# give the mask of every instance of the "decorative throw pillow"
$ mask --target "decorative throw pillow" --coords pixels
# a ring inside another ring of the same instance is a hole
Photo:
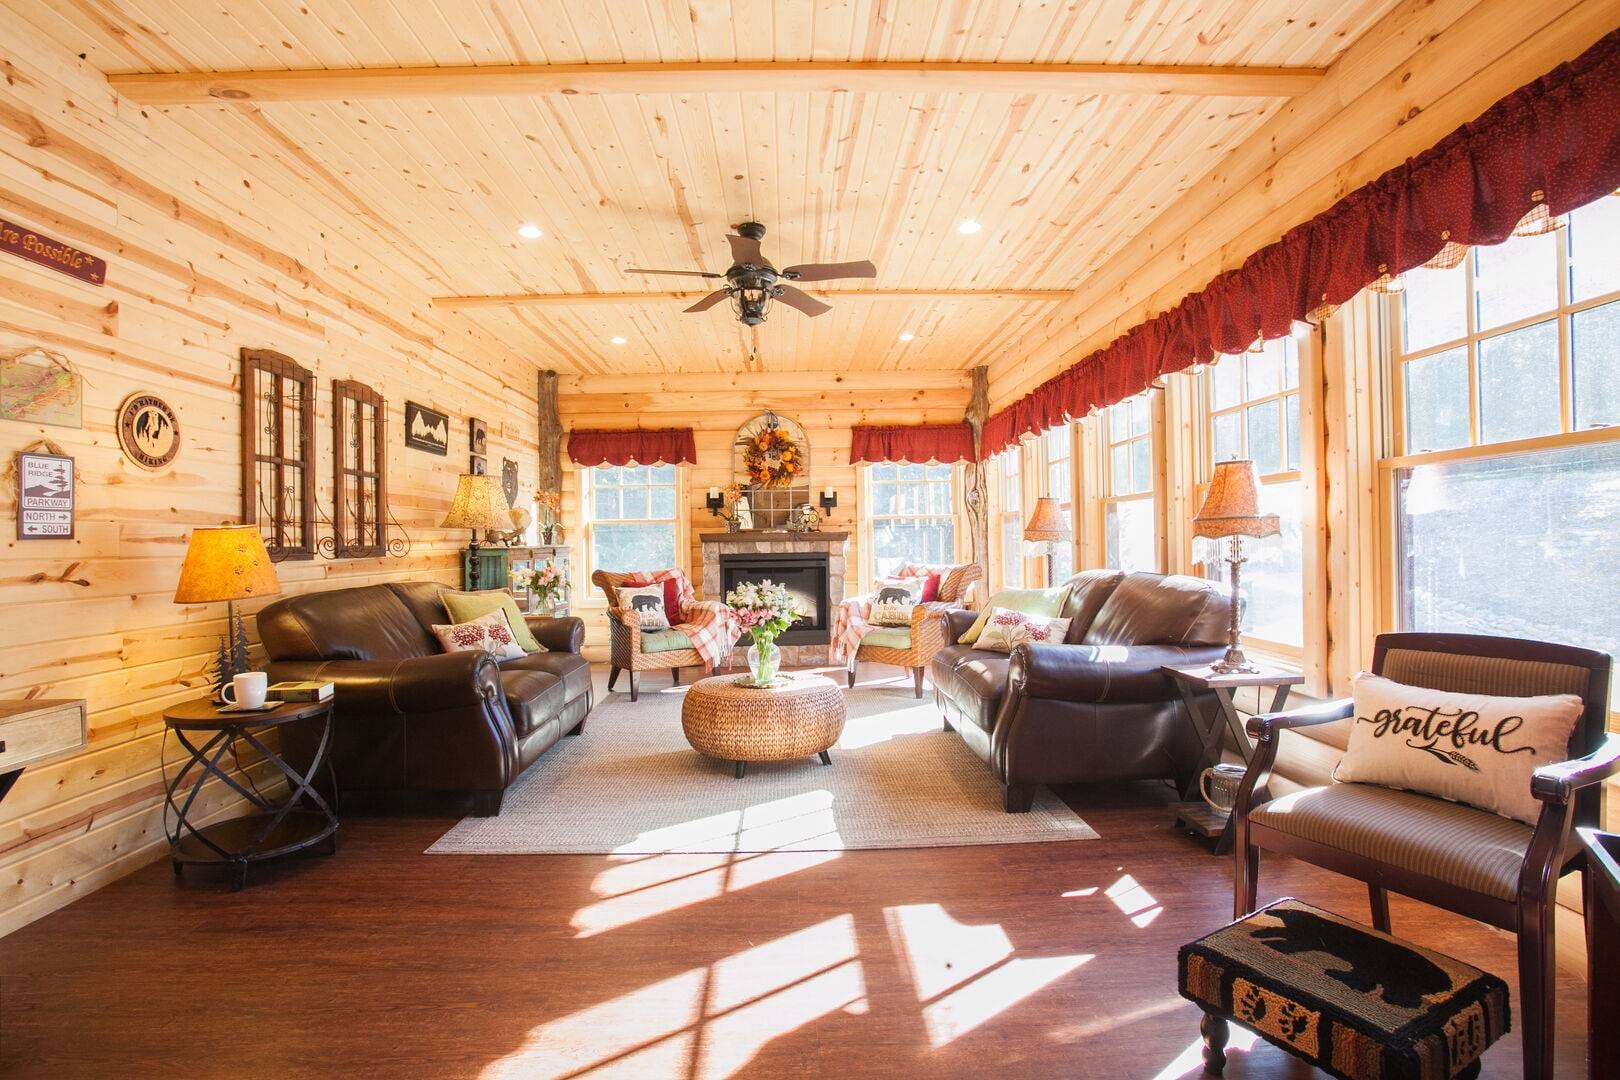
[[[974,647],[983,650],[1009,653],[1018,645],[1028,643],[1062,643],[1071,620],[1063,618],[1049,618],[1001,608],[992,608]]]
[[[1415,791],[1478,807],[1534,825],[1540,806],[1531,793],[1531,775],[1535,768],[1567,759],[1571,734],[1585,707],[1581,698],[1568,694],[1527,697],[1500,697],[1438,691],[1404,685],[1363,671],[1353,681],[1354,720],[1347,750],[1333,773],[1336,781],[1369,783]]]
[[[526,656],[525,651],[518,643],[504,610],[497,609],[467,622],[448,625],[434,624],[432,630],[446,653],[476,650],[486,650],[494,654],[498,661]]]
[[[908,626],[926,583],[923,577],[895,577],[883,580],[874,596],[867,621],[873,625],[888,626]]]
[[[636,612],[639,617],[641,630],[648,631],[669,629],[671,625],[666,613],[664,583],[658,582],[645,586],[621,586],[618,591],[621,608]]]
[[[1048,618],[1056,618],[1062,610],[1067,597],[1068,585],[1047,589],[1018,589],[1004,590],[994,595],[975,621],[959,640],[962,645],[975,645],[992,611],[998,608]]]
[[[938,573],[929,573],[925,578],[920,600],[923,604],[938,601],[942,576]]]
[[[503,590],[493,590],[470,592],[447,590],[440,595],[449,619],[456,624],[469,622],[496,610],[504,611],[510,629],[520,647],[527,652],[545,651],[529,629],[526,621],[511,594]]]

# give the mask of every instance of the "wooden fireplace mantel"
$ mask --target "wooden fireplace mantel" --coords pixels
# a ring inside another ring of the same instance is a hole
[[[795,532],[788,530],[742,530],[735,532],[704,532],[699,534],[702,544],[723,543],[774,542],[790,541],[812,543],[847,541],[853,535],[848,531]]]

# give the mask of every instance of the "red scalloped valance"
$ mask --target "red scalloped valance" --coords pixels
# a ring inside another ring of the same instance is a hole
[[[896,426],[856,426],[852,428],[850,463],[872,462],[952,463],[974,460],[972,431],[967,423],[952,424]]]
[[[1578,57],[1506,97],[1432,147],[1358,189],[1161,314],[1137,326],[988,419],[981,443],[986,457],[1035,434],[1142,392],[1158,377],[1247,348],[1259,337],[1279,338],[1314,311],[1342,303],[1385,274],[1393,276],[1425,263],[1449,242],[1469,246],[1501,243],[1528,212],[1542,206],[1555,217],[1620,188],[1620,30],[1615,30]]]
[[[590,467],[606,464],[620,466],[632,463],[645,465],[695,463],[696,457],[693,429],[687,428],[663,429],[573,429],[568,437],[568,454],[571,460],[580,465]]]

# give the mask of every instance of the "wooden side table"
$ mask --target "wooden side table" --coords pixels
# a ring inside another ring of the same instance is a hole
[[[1167,665],[1161,670],[1175,682],[1183,701],[1188,719],[1199,739],[1203,750],[1202,759],[1191,783],[1176,807],[1176,824],[1216,840],[1215,854],[1222,855],[1230,849],[1232,837],[1230,814],[1212,807],[1199,796],[1197,777],[1220,761],[1223,720],[1246,764],[1252,759],[1253,750],[1235,703],[1235,691],[1246,688],[1274,688],[1270,712],[1279,712],[1284,708],[1292,687],[1304,683],[1303,675],[1272,670],[1241,674],[1217,674],[1207,665],[1184,667]],[[1195,694],[1210,691],[1216,704],[1210,709],[1200,709]]]
[[[80,699],[41,700],[0,702],[0,800],[4,799],[27,766],[62,753],[83,748],[87,743],[86,700]]]
[[[1585,887],[1584,902],[1589,973],[1588,986],[1589,1077],[1593,1080],[1620,1075],[1620,1027],[1613,1022],[1620,1013],[1620,834],[1603,832],[1588,827],[1577,830],[1586,850],[1587,866],[1583,876]]]
[[[185,865],[231,865],[233,892],[245,886],[248,865],[310,849],[325,840],[329,854],[335,853],[338,821],[334,810],[311,784],[324,765],[332,777],[328,756],[333,702],[288,702],[257,712],[225,711],[205,699],[178,704],[163,714],[166,726],[190,757],[165,786],[165,823],[175,875],[180,876]],[[290,787],[285,801],[273,803],[251,786],[245,787],[219,764],[238,739],[245,742],[280,771]],[[308,772],[302,775],[257,736],[265,731],[300,721],[320,721],[324,727]],[[199,793],[212,776],[248,800],[257,812],[199,827],[188,819]],[[182,796],[182,788],[193,775],[188,789]],[[169,812],[175,814],[171,829]]]

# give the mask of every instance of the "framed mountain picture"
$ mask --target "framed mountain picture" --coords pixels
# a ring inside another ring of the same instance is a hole
[[[407,447],[443,456],[448,454],[449,427],[447,414],[407,400],[404,407],[404,436]]]

